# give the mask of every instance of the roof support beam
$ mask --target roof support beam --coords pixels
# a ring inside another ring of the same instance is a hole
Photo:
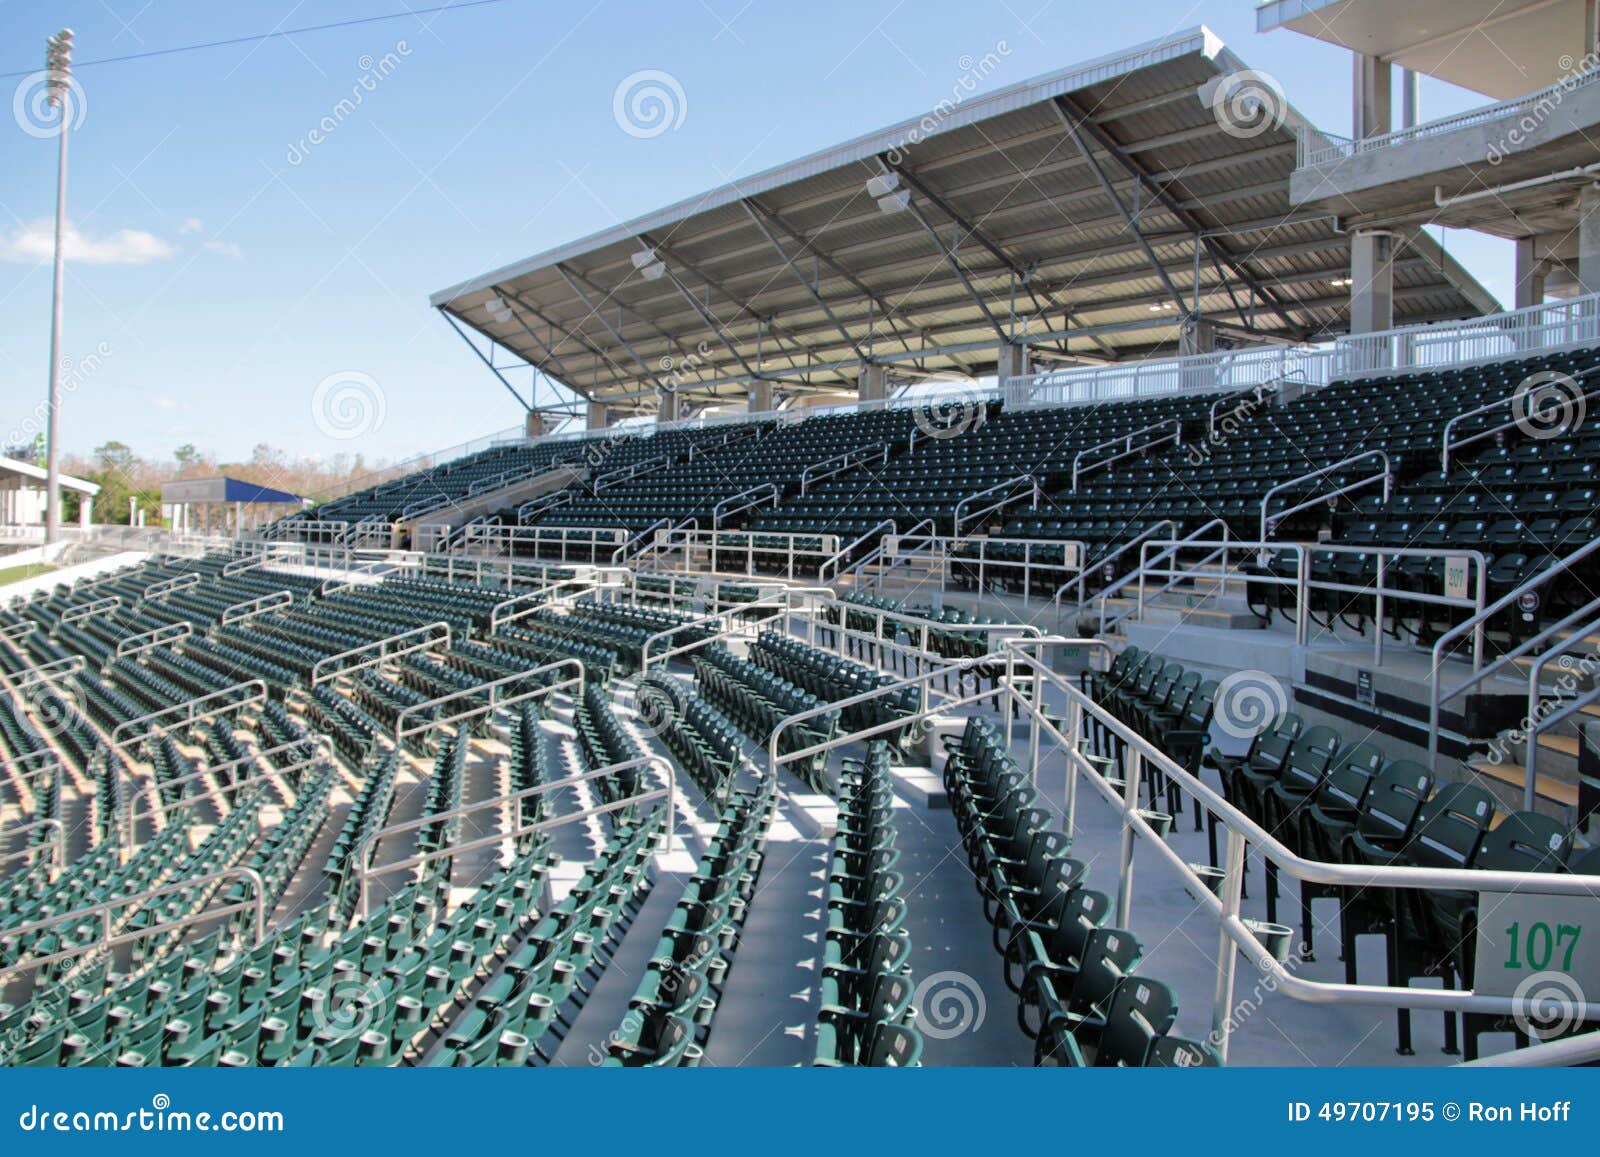
[[[1001,344],[1009,342],[1010,337],[1004,328],[994,316],[987,303],[977,291],[955,251],[946,245],[917,202],[914,195],[907,198],[906,207],[928,235],[965,289],[967,294],[995,332]]]
[[[1096,178],[1104,194],[1119,214],[1153,270],[1164,285],[1178,310],[1187,313],[1191,311],[1191,305],[1185,299],[1168,272],[1165,264],[1155,252],[1132,213],[1121,199],[1076,121],[1066,113],[1059,103],[1053,101],[1051,106]],[[1192,308],[1198,310],[1198,301]]]
[[[1262,287],[1252,272],[1213,237],[1208,236],[1203,226],[1162,187],[1152,181],[1149,173],[1135,161],[1085,112],[1066,96],[1056,96],[1050,103],[1063,123],[1070,127],[1079,126],[1170,213],[1192,229],[1214,260],[1227,266],[1236,278],[1248,287],[1279,316],[1285,325],[1296,331],[1304,329],[1289,314],[1277,297]]]
[[[752,378],[765,380],[765,376],[752,366],[740,352],[721,324],[694,296],[682,282],[671,268],[666,268],[665,275],[706,324],[712,329],[723,346]]]
[[[478,349],[449,311],[441,306],[438,311],[482,362],[526,411],[531,411],[533,407],[522,399],[518,392],[494,364],[491,358]]]
[[[928,200],[1007,268],[1028,293],[1033,305],[1034,316],[1043,316],[1048,312],[1059,312],[1069,323],[1076,324],[1078,320],[1070,306],[1058,302],[1048,290],[1042,292],[1049,309],[1040,303],[1040,293],[1033,288],[1033,271],[1022,267],[974,223],[970,222],[942,196],[932,189],[918,175],[902,165],[889,162],[886,157],[879,157],[882,163]],[[1116,351],[1098,339],[1093,339],[1105,354],[1115,358]]]
[[[796,280],[800,283],[844,339],[864,362],[871,359],[860,344],[849,332],[812,282],[807,279],[784,248],[780,244],[749,199],[739,202],[751,221],[781,258]]]
[[[539,338],[517,310],[511,310],[512,316],[532,341],[547,350],[552,359],[558,359],[557,348],[566,341],[571,340],[591,355],[605,362],[613,371],[613,379],[601,384],[609,387],[628,380],[629,375],[605,350],[583,338],[578,328],[561,326],[529,304],[518,294],[508,289],[497,287],[496,291],[505,299],[509,299],[554,331],[560,331],[562,335],[561,341],[551,345]],[[576,383],[577,379],[566,375],[563,370],[563,379],[570,388],[581,396],[586,396]],[[575,326],[580,327],[584,322],[580,320]]]
[[[622,335],[621,331],[608,320],[601,309],[595,305],[583,287],[573,278],[564,264],[557,263],[555,268],[569,287],[575,292],[583,303],[627,353],[639,367],[645,377],[655,382],[659,389],[667,389],[661,380],[640,356],[634,346]]]

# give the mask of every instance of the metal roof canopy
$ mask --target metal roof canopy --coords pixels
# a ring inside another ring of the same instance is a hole
[[[200,504],[229,504],[302,505],[305,499],[291,493],[232,478],[217,478],[164,481],[161,485],[161,502],[165,505]]]
[[[1263,32],[1283,27],[1353,51],[1377,57],[1500,100],[1509,99],[1553,83],[1572,70],[1585,39],[1585,0],[1368,0],[1268,0],[1257,9],[1257,30]]]
[[[585,398],[625,411],[652,411],[663,387],[700,402],[741,398],[751,381],[770,381],[778,395],[854,391],[863,363],[878,362],[904,378],[992,376],[1003,339],[1028,344],[1038,360],[1107,361],[1174,352],[1185,315],[1195,311],[1245,340],[1300,340],[1343,333],[1348,325],[1349,243],[1326,212],[1293,210],[1288,195],[1302,117],[1280,100],[1281,124],[1227,126],[1206,98],[1224,76],[1249,71],[1210,30],[1201,27],[959,103],[740,181],[441,291],[430,303]],[[1499,308],[1493,298],[1424,234],[1395,263],[1395,324],[1463,318]],[[867,182],[890,173],[907,200],[898,211],[883,211]]]

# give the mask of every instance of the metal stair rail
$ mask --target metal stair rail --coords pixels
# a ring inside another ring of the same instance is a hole
[[[1474,679],[1444,693],[1441,687],[1444,657],[1448,646],[1469,633],[1474,636],[1473,672],[1477,674],[1483,667],[1483,634],[1486,624],[1496,615],[1510,607],[1518,605],[1525,595],[1536,595],[1539,588],[1600,549],[1600,539],[1594,539],[1560,559],[1506,594],[1480,609],[1473,616],[1442,633],[1433,645],[1430,664],[1429,755],[1430,766],[1436,766],[1438,734],[1441,704],[1479,681]]]
[[[111,614],[122,608],[122,600],[117,596],[107,596],[82,605],[70,608],[62,614],[60,622],[64,625],[103,614]]]
[[[1511,395],[1454,415],[1446,424],[1441,436],[1440,471],[1448,475],[1452,451],[1498,435],[1514,428],[1524,428],[1537,422],[1540,412],[1532,408],[1538,403],[1538,390],[1525,381]],[[1497,425],[1456,438],[1452,437],[1452,432],[1458,423],[1491,413],[1505,407],[1511,408],[1512,416]],[[1577,393],[1559,390],[1562,408],[1581,416],[1590,401],[1600,399],[1600,386]],[[1583,389],[1576,379],[1561,375],[1545,379],[1540,383],[1555,390],[1565,381],[1571,381],[1578,390]],[[1526,408],[1518,413],[1518,406]]]
[[[195,572],[186,572],[173,577],[153,583],[146,587],[142,593],[141,600],[148,601],[200,584],[201,576]]]
[[[52,883],[66,866],[64,826],[60,820],[52,817],[48,817],[17,826],[8,826],[7,834],[11,836],[23,835],[35,830],[54,831],[54,838],[28,844],[17,851],[0,856],[0,865],[32,857],[43,851],[48,854],[51,865],[48,870],[48,878]]]
[[[641,647],[640,670],[646,674],[653,663],[666,663],[675,658],[699,648],[720,642],[736,628],[757,628],[781,617],[788,609],[788,603],[767,601],[757,601],[741,604],[660,630],[647,637]],[[650,647],[659,641],[672,638],[685,631],[706,627],[719,623],[724,628],[709,638],[675,647],[664,653],[652,656]],[[775,612],[758,620],[750,621],[743,617],[748,612],[765,610]]]
[[[313,666],[310,683],[313,688],[341,676],[381,664],[391,659],[415,652],[450,648],[452,641],[452,629],[446,621],[437,621],[368,643],[318,660]]]
[[[835,554],[822,562],[818,569],[818,581],[826,582],[835,577],[846,565],[855,551],[875,539],[881,540],[881,536],[897,534],[896,525],[894,519],[885,519],[840,548]],[[880,553],[881,547],[871,553]]]
[[[653,547],[655,531],[671,526],[671,519],[664,517],[657,520],[630,538],[614,551],[611,558],[612,565],[619,566],[637,558]]]
[[[1571,635],[1539,655],[1530,668],[1527,715],[1524,802],[1525,810],[1534,810],[1537,779],[1537,768],[1540,736],[1554,726],[1600,700],[1600,684],[1563,702],[1553,710],[1546,712],[1541,709],[1544,698],[1540,692],[1540,679],[1548,662],[1567,657],[1568,669],[1572,664],[1567,652],[1584,643],[1587,637],[1600,628],[1600,618],[1591,613],[1591,617]]]
[[[891,444],[885,441],[853,449],[808,466],[800,475],[800,494],[807,495],[812,482],[821,481],[860,466],[874,462],[887,463],[891,453]]]
[[[1389,501],[1394,478],[1390,457],[1384,450],[1373,449],[1349,457],[1274,486],[1265,493],[1261,499],[1260,528],[1259,538],[1262,542],[1270,540],[1277,524],[1294,514],[1376,483],[1382,482],[1382,496],[1385,504]],[[1269,514],[1269,503],[1274,496],[1308,482],[1327,477],[1333,472],[1367,459],[1380,459],[1383,464],[1383,472],[1317,495],[1287,509]]]
[[[395,721],[394,740],[399,745],[409,738],[439,728],[491,715],[495,711],[527,701],[575,688],[581,691],[587,675],[583,664],[578,658],[567,658],[446,694],[401,710]],[[441,714],[448,704],[483,699],[452,714]],[[575,674],[548,684],[541,678],[563,670],[575,670]],[[427,715],[430,711],[442,712],[410,724],[411,717]],[[517,690],[508,690],[530,681],[535,685]]]
[[[966,496],[957,503],[953,513],[953,529],[956,537],[960,537],[964,522],[981,519],[1031,495],[1031,509],[1037,509],[1042,495],[1042,487],[1033,474],[1020,474],[995,485]],[[963,511],[970,503],[1006,491],[1006,496],[973,513],[963,515]]]
[[[1132,872],[1136,845],[1145,847],[1180,876],[1189,895],[1219,927],[1211,1041],[1225,1059],[1236,1008],[1234,993],[1235,968],[1240,955],[1272,985],[1271,991],[1306,1003],[1441,1012],[1475,1012],[1507,1016],[1527,1012],[1527,999],[1468,990],[1343,983],[1307,979],[1278,961],[1240,915],[1247,844],[1290,879],[1355,888],[1422,889],[1600,899],[1600,878],[1581,875],[1316,862],[1301,857],[1165,753],[1102,708],[1075,685],[1017,642],[1008,642],[1017,663],[1067,701],[1066,720],[1057,722],[1026,696],[1013,690],[1010,697],[1067,755],[1069,799],[1082,780],[1121,816],[1124,832],[1116,924],[1126,927],[1132,900]],[[1154,765],[1200,809],[1214,816],[1227,836],[1221,884],[1204,882],[1179,849],[1170,845],[1142,813],[1140,795],[1146,767]],[[1112,784],[1083,753],[1083,719],[1089,715],[1124,743],[1127,756],[1121,785]],[[1579,1020],[1600,1019],[1600,1004],[1578,996],[1570,1012]],[[1048,638],[1044,646],[1062,645]]]
[[[3,929],[4,938],[16,937],[66,924],[98,919],[104,933],[99,939],[68,949],[25,959],[0,968],[0,980],[47,965],[106,950],[244,912],[252,913],[252,946],[262,943],[266,931],[265,886],[260,874],[248,867],[234,866],[212,873],[150,888],[140,892],[50,916],[42,920]],[[113,934],[116,923],[112,913],[134,905],[141,906],[158,897],[235,879],[248,883],[254,896],[250,899],[230,903],[135,931]]]
[[[220,621],[221,625],[228,625],[244,621],[261,614],[293,606],[295,602],[295,596],[291,591],[284,589],[231,605],[224,609]]]
[[[127,636],[117,642],[115,654],[119,658],[172,643],[195,634],[193,627],[189,621],[178,621],[155,629]]]
[[[781,493],[775,484],[769,482],[760,484],[722,500],[713,507],[712,516],[712,529],[720,529],[725,519],[770,502],[773,506],[777,506],[781,498]]]
[[[1150,425],[1077,452],[1073,458],[1071,489],[1076,494],[1082,476],[1132,456],[1166,444],[1182,446],[1182,423],[1178,418]],[[1085,465],[1083,460],[1091,455],[1114,447],[1121,447],[1114,453]],[[1166,432],[1135,445],[1133,440],[1157,433],[1159,431]]]
[[[638,805],[664,801],[668,807],[659,851],[667,852],[673,844],[678,802],[675,768],[672,763],[660,755],[648,755],[458,807],[389,826],[367,835],[352,853],[359,893],[359,910],[363,919],[370,916],[371,882],[379,877],[416,868],[435,860],[449,858]],[[652,767],[664,776],[666,787],[648,790],[546,820],[520,824],[507,831],[472,838],[373,868],[370,863],[373,850],[382,838],[422,829],[428,825],[515,803],[644,766]]]
[[[1173,519],[1161,519],[1151,524],[1147,529],[1105,555],[1094,560],[1094,568],[1089,568],[1086,551],[1078,576],[1064,584],[1056,591],[1052,599],[1058,619],[1063,597],[1067,591],[1077,589],[1076,606],[1081,610],[1087,601],[1086,593],[1088,581],[1097,570],[1110,581],[1114,578],[1113,564],[1125,554],[1165,531],[1169,536],[1169,540],[1175,539],[1179,530],[1178,524]]]
[[[131,776],[135,761],[129,758],[124,746],[130,736],[143,739],[153,735],[162,734],[176,726],[189,726],[207,719],[243,710],[267,702],[268,690],[262,679],[249,679],[186,701],[125,721],[114,728],[108,738],[111,746]]]
[[[1145,602],[1145,579],[1161,561],[1175,558],[1186,547],[1208,546],[1212,551],[1198,566],[1208,566],[1214,559],[1226,557],[1231,541],[1231,532],[1225,520],[1217,517],[1183,538],[1169,540],[1163,543],[1148,538],[1138,544],[1139,554],[1138,565],[1121,579],[1096,594],[1101,606],[1099,633],[1103,636],[1112,627],[1136,614],[1142,619]],[[1138,600],[1135,606],[1112,617],[1108,617],[1109,600],[1135,583],[1138,589]],[[1222,548],[1210,547],[1206,536],[1214,530],[1221,530]],[[1176,584],[1178,577],[1170,577],[1167,585],[1151,597],[1157,597]],[[1162,546],[1161,552],[1153,558],[1149,556],[1149,548],[1154,545]]]
[[[158,782],[152,775],[144,782],[142,792],[136,784],[125,816],[126,846],[133,852],[142,846],[137,841],[139,820],[159,817],[162,823],[156,830],[164,827],[171,812],[259,784],[273,782],[296,771],[309,771],[319,763],[333,758],[332,742],[326,735],[314,734],[237,758],[206,766],[172,779]],[[204,784],[209,778],[214,784],[199,792],[185,793],[168,804],[160,796],[169,789],[192,783]],[[256,769],[256,774],[225,784],[215,785],[215,776],[236,768]],[[264,762],[272,756],[284,756],[292,761],[279,769]],[[141,796],[153,805],[143,812],[137,810]]]

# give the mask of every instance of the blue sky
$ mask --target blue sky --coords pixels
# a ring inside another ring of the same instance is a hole
[[[1204,22],[1251,66],[1279,76],[1298,110],[1331,132],[1349,132],[1349,55],[1287,31],[1256,35],[1251,0],[1106,4],[1069,0],[858,0],[801,4],[738,0],[665,2],[506,0],[471,9],[80,69],[86,115],[70,142],[69,217],[77,234],[67,280],[65,355],[84,368],[63,408],[63,445],[79,452],[114,437],[155,458],[188,441],[225,457],[244,457],[258,441],[297,453],[398,457],[463,441],[520,422],[520,410],[426,302],[430,292],[729,180],[922,112],[948,95],[961,60],[1008,48],[988,82],[995,88]],[[0,0],[0,73],[40,69],[45,35],[71,25],[79,62],[405,10],[403,0],[239,0],[229,5],[183,0]],[[0,441],[30,413],[46,388],[55,143],[4,123],[0,146]],[[326,435],[311,418],[317,383],[348,372],[368,375],[383,390],[383,424],[355,444]],[[685,93],[679,126],[644,140],[623,132],[612,115],[613,92],[624,77],[647,68],[670,72]],[[1504,301],[1511,280],[1509,245],[1454,232],[1445,243]],[[1427,81],[1422,110],[1427,119],[1485,102],[1482,98]],[[308,133],[357,90],[360,106],[315,145]],[[20,81],[0,80],[0,98]]]

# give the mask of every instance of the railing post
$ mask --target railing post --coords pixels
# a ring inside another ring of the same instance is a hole
[[[1245,841],[1242,834],[1230,826],[1227,830],[1221,900],[1222,908],[1219,929],[1217,972],[1214,994],[1211,1040],[1221,1058],[1226,1061],[1233,1012],[1235,972],[1238,952],[1230,931],[1230,921],[1239,915],[1244,873]]]
[[[1138,806],[1138,794],[1143,771],[1143,753],[1129,746],[1126,751],[1128,761],[1124,769],[1124,808],[1120,858],[1120,872],[1116,900],[1116,923],[1118,927],[1129,927],[1132,891],[1133,868],[1136,838],[1132,817]]]
[[[1068,745],[1064,811],[1065,833],[1070,840],[1075,834],[1075,817],[1079,777],[1081,770],[1081,759],[1083,720],[1082,706],[1075,698],[1068,703],[1067,726]]]

